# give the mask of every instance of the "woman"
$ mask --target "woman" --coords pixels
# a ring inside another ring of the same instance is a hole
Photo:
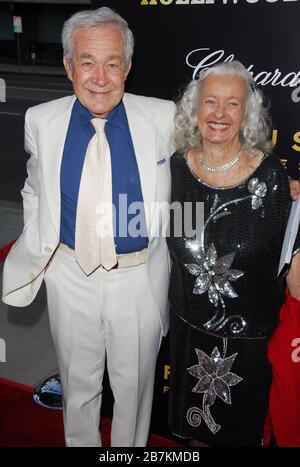
[[[205,71],[198,80],[189,83],[178,106],[175,121],[175,142],[177,151],[171,158],[172,186],[172,202],[177,202],[171,218],[169,245],[173,261],[170,289],[171,315],[170,342],[171,350],[170,423],[173,434],[198,441],[192,445],[227,446],[259,446],[261,442],[272,374],[266,355],[268,341],[277,324],[279,310],[285,299],[285,294],[281,279],[277,275],[281,247],[291,204],[287,175],[279,160],[270,154],[271,146],[268,114],[264,108],[261,94],[255,87],[251,76],[241,63],[235,61],[217,65]],[[178,223],[184,228],[187,222],[187,204],[192,203],[192,228],[196,226],[196,202],[204,203],[204,224],[197,227],[195,236],[178,235]],[[299,294],[299,253],[286,279],[291,293]],[[178,220],[178,201],[185,215]],[[300,246],[300,238],[298,234],[295,249]]]

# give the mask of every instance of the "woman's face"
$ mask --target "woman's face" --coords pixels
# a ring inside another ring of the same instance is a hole
[[[225,147],[233,146],[235,151],[237,145],[239,145],[239,133],[244,121],[246,94],[247,94],[245,81],[239,76],[225,75],[211,75],[204,79],[199,97],[197,117],[198,127],[203,139],[203,143],[210,143]]]

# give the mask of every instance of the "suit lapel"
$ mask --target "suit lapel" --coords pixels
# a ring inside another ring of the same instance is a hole
[[[65,141],[70,119],[72,109],[75,101],[74,95],[70,100],[65,103],[62,109],[58,108],[57,113],[54,118],[50,117],[41,133],[41,146],[44,150],[43,166],[45,190],[48,199],[48,203],[54,227],[58,234],[60,229],[61,202],[60,183],[60,172],[61,164]]]
[[[156,197],[156,128],[149,122],[153,118],[153,114],[145,111],[143,116],[140,111],[137,113],[127,100],[125,96],[124,102],[130,130],[135,152],[140,178],[142,191],[146,214],[146,219],[148,234],[149,234],[151,230],[150,228],[152,220],[154,208],[154,204]]]

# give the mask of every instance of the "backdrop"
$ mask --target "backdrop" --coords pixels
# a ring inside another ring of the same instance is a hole
[[[298,178],[300,157],[300,58],[299,54],[300,34],[300,0],[105,0],[95,0],[92,7],[109,6],[119,12],[128,22],[136,38],[134,65],[127,83],[127,91],[136,93],[171,99],[175,99],[182,88],[189,80],[196,79],[201,69],[225,60],[239,59],[252,72],[256,82],[263,90],[270,102],[273,125],[273,139],[276,144],[275,151],[285,164],[291,177]],[[166,418],[169,368],[166,342],[162,348],[158,363],[153,418],[153,428],[157,431],[168,432]]]

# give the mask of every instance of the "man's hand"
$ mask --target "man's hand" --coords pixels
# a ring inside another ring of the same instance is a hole
[[[290,194],[292,199],[294,200],[298,199],[298,198],[300,194],[300,184],[298,180],[289,179],[290,189]]]

